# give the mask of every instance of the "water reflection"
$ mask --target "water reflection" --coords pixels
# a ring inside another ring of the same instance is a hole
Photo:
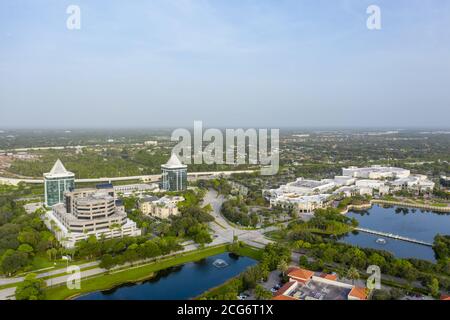
[[[391,233],[432,243],[436,234],[450,234],[450,214],[410,208],[404,208],[392,206],[374,206],[370,209],[362,211],[352,211],[347,214],[349,218],[356,218],[359,222],[360,227],[388,233]],[[377,240],[380,236],[355,231],[340,238],[341,241],[354,245],[389,251],[399,257],[406,258],[415,258],[435,261],[434,253],[431,247],[407,242],[390,238],[386,238],[386,243],[377,243]]]

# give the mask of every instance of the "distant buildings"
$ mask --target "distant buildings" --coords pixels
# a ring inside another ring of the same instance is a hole
[[[64,202],[54,205],[52,211],[47,212],[44,220],[48,227],[56,234],[57,238],[63,246],[69,248],[74,247],[76,242],[87,238],[92,235],[98,238],[111,238],[127,236],[140,236],[141,230],[137,228],[136,223],[128,219],[123,207],[116,204],[114,189],[106,189],[87,188],[64,192]]]
[[[168,162],[161,166],[162,172],[162,182],[161,186],[163,190],[170,191],[182,191],[187,189],[187,166],[181,163],[181,162],[175,154],[172,154]]]
[[[293,207],[298,213],[308,213],[312,212],[316,209],[324,207],[328,204],[333,195],[343,195],[347,197],[356,195],[369,196],[376,194],[380,196],[405,189],[422,192],[431,191],[434,187],[435,183],[431,181],[424,175],[411,175],[409,170],[393,167],[372,166],[372,167],[361,168],[355,167],[343,168],[343,175],[334,177],[334,179],[311,180],[300,178],[293,182],[282,185],[278,189],[263,190],[263,196],[270,201],[271,206]]]
[[[156,184],[143,184],[145,183],[139,184],[117,185],[115,186],[114,187],[112,183],[103,183],[96,185],[97,190],[98,189],[113,189],[116,199],[120,196],[142,195],[144,193],[158,190],[158,185]]]
[[[175,216],[179,214],[179,211],[177,205],[179,202],[184,201],[184,197],[173,197],[167,196],[160,198],[153,196],[145,197],[140,200],[139,207],[143,214],[153,216],[162,219],[166,219],[171,216]]]
[[[138,193],[141,194],[145,192],[156,191],[154,190],[158,189],[158,185],[156,184],[132,184],[128,185],[118,185],[113,187],[115,192],[120,193],[126,196]]]
[[[154,140],[147,140],[149,141],[145,141],[144,144],[144,145],[149,146],[156,146],[158,145],[158,141]]]
[[[385,167],[376,165],[374,166],[361,168],[355,167],[343,168],[343,175],[366,179],[367,180],[360,180],[356,181],[356,185],[361,187],[374,189],[378,190],[382,189],[382,193],[386,194],[388,191],[386,187],[393,191],[398,191],[404,189],[416,190],[422,192],[430,191],[434,188],[435,183],[429,180],[426,175],[422,175],[416,174],[412,175],[409,170],[395,167]]]
[[[67,171],[61,161],[58,159],[49,173],[44,173],[45,204],[50,207],[56,204],[63,202],[64,198],[64,192],[74,189],[75,185],[75,177],[74,173]]]
[[[289,281],[277,291],[273,300],[367,300],[369,295],[369,290],[365,288],[353,286],[353,285],[338,281],[335,274],[316,273],[310,270],[294,267],[288,269]]]
[[[348,176],[356,178],[371,179],[396,178],[404,178],[410,176],[410,170],[394,167],[385,167],[376,165],[369,167],[363,167],[361,168],[352,166],[352,167],[342,169],[343,173],[342,172],[343,176]]]

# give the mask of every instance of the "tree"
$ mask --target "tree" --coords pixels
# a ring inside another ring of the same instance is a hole
[[[4,273],[8,274],[12,274],[20,270],[25,267],[28,263],[28,256],[26,253],[12,250],[8,250],[4,255],[1,262],[1,268]]]
[[[43,280],[36,278],[36,274],[32,273],[26,276],[23,282],[19,283],[17,287],[15,292],[15,296],[17,300],[40,300],[44,299],[45,295],[44,290],[45,285]]]
[[[210,243],[212,242],[212,238],[208,231],[204,229],[200,231],[194,236],[194,240],[196,243],[203,244]]]
[[[256,287],[258,281],[262,278],[260,272],[259,266],[254,266],[249,268],[243,273],[242,278],[244,289],[251,289]]]
[[[101,261],[99,265],[100,267],[108,270],[112,268],[115,264],[114,258],[109,254],[104,254],[102,257]]]
[[[284,259],[280,261],[277,267],[277,269],[279,269],[282,273],[282,274],[284,278],[286,271],[287,273],[288,268],[288,264],[287,263]]]
[[[428,286],[429,289],[432,296],[434,297],[438,297],[440,295],[439,286],[439,281],[435,278],[433,278]]]
[[[359,279],[360,276],[358,270],[354,267],[350,267],[347,273],[347,278],[353,281],[352,282],[354,285],[355,280]]]
[[[329,248],[327,248],[323,253],[323,259],[324,261],[329,263],[333,262],[335,257],[336,257],[338,253],[337,250],[331,247]]]
[[[254,292],[255,293],[255,297],[259,300],[267,300],[272,298],[272,293],[259,284],[257,285],[256,286]]]
[[[55,260],[58,252],[57,249],[53,248],[46,250],[46,253],[49,258],[49,260]]]
[[[381,268],[382,269],[385,267],[386,263],[386,261],[384,257],[376,253],[372,253],[374,254],[371,254],[368,260],[368,263],[371,265],[375,265]]]
[[[299,258],[299,264],[301,267],[305,267],[309,266],[309,263],[307,257],[303,255],[302,254]]]
[[[33,251],[33,247],[32,247],[28,244],[22,244],[18,247],[18,251],[23,252],[28,254],[32,254],[34,250]]]

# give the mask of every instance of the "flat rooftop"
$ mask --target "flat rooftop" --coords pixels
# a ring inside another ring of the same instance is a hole
[[[322,282],[316,281],[313,279],[304,284],[298,283],[297,287],[288,294],[288,296],[301,300],[348,300],[348,295],[352,289]]]
[[[329,181],[325,181],[307,180],[299,179],[294,182],[289,183],[288,185],[291,186],[296,187],[311,188],[311,189],[326,185],[330,183]]]

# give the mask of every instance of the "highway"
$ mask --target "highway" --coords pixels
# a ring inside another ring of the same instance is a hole
[[[134,180],[142,180],[148,182],[155,182],[161,180],[161,173],[156,175],[143,175],[137,176],[115,177],[106,177],[87,179],[75,179],[75,182],[82,183],[105,182],[123,181]],[[210,176],[229,175],[237,173],[253,173],[259,170],[238,170],[234,171],[223,171],[201,172],[188,172],[188,178],[198,179],[198,178]],[[31,177],[12,178],[4,177],[0,177],[0,184],[2,183],[16,185],[22,182],[33,184],[43,184],[45,180],[41,179],[35,179]]]

